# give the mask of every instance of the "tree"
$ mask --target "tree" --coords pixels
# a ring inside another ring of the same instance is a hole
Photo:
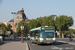
[[[5,27],[0,27],[0,31],[2,28],[2,33],[5,33],[6,29]]]
[[[31,21],[30,19],[29,25],[31,29],[34,28],[38,27],[37,26],[37,20],[36,19],[32,19]]]
[[[55,24],[55,25],[60,32],[60,36],[62,39],[63,32],[68,29],[68,27],[72,26],[73,24],[73,20],[71,16],[67,17],[69,16],[62,15],[58,17],[56,17]]]
[[[2,24],[1,22],[0,27],[5,27],[6,29],[6,26],[3,22]]]
[[[24,30],[23,31],[24,36],[26,36],[26,33],[30,33],[28,32],[29,28],[29,27],[25,21],[23,21]],[[17,35],[21,33],[21,28],[20,27],[22,26],[22,22],[21,20],[18,24],[17,29]],[[27,30],[26,31],[26,29],[27,29]]]
[[[55,23],[54,22],[53,15],[51,15],[47,17],[46,21],[46,25],[50,26],[54,26]]]
[[[2,29],[2,33],[5,33],[6,29],[6,25],[3,23],[0,24],[0,29]]]
[[[39,17],[37,20],[37,27],[44,26],[45,24],[45,22],[43,21],[45,21],[43,17]]]
[[[34,28],[44,26],[55,26],[55,23],[53,17],[55,15],[51,15],[49,16],[45,17],[47,16],[36,18],[38,19],[34,19],[30,20],[29,25],[31,29]]]
[[[13,32],[11,28],[13,27],[9,24],[9,26],[8,24],[6,30],[9,31],[11,31],[11,34],[13,34]]]

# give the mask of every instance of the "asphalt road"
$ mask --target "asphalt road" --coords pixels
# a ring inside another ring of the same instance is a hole
[[[56,40],[64,41],[68,42],[75,43],[75,38],[71,38],[73,39],[73,41],[69,41],[69,38],[57,38]]]
[[[38,45],[34,43],[33,44],[29,41],[31,40],[26,40],[24,37],[24,42],[28,42],[27,43],[29,46],[30,50],[75,50],[75,45],[70,44],[61,42],[58,42],[58,40],[63,41],[68,41],[68,39],[57,39],[57,42],[56,43],[51,45],[49,44],[44,44]],[[17,39],[12,39],[14,40],[7,39],[6,38],[4,42],[7,43],[8,43],[13,41],[18,42],[22,39],[19,38]],[[74,41],[73,40],[73,42],[74,42]]]
[[[75,45],[70,44],[66,43],[60,42],[57,41],[56,43],[51,45],[49,44],[44,44],[38,45],[34,43],[31,43],[28,39],[26,42],[28,43],[30,50],[75,50]]]

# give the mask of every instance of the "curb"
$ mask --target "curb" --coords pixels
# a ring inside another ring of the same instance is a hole
[[[30,50],[30,45],[28,43],[28,46],[29,50]]]
[[[75,45],[75,43],[74,43],[63,41],[56,40],[59,42],[62,42],[70,44]]]

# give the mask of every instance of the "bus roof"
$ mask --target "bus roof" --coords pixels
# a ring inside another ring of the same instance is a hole
[[[30,31],[41,30],[41,27],[39,27],[37,28],[31,29]]]
[[[37,28],[32,29],[29,31],[41,30],[41,27],[39,27]],[[55,27],[53,26],[41,26],[44,27]]]

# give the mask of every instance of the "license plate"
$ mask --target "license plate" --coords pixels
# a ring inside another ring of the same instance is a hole
[[[46,40],[51,40],[51,38],[46,38]]]
[[[48,40],[51,40],[49,37]]]

